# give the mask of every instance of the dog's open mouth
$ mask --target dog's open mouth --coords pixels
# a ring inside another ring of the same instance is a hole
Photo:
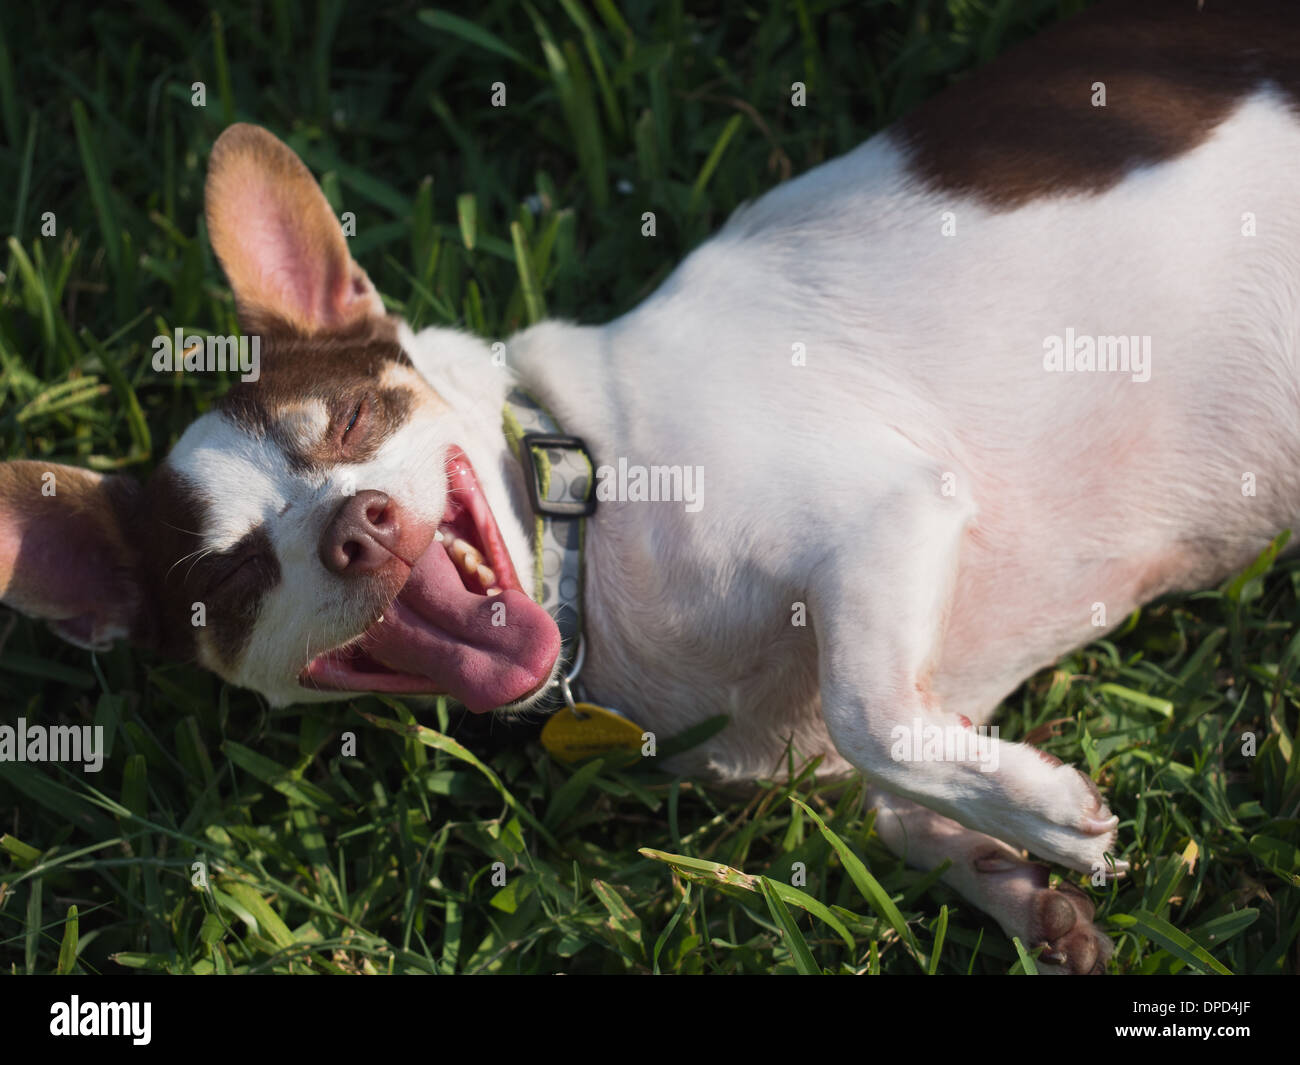
[[[410,568],[407,581],[376,622],[344,646],[315,657],[303,670],[298,681],[308,687],[341,691],[450,694],[473,712],[484,712],[526,699],[548,682],[560,650],[561,638],[552,617],[523,591],[497,525],[467,458],[455,447],[449,457],[449,505],[430,544]]]

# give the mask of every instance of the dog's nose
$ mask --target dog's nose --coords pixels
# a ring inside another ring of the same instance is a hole
[[[384,493],[366,489],[346,499],[338,509],[322,535],[319,546],[319,555],[327,570],[345,577],[365,576],[375,573],[393,558],[400,534],[397,508]]]

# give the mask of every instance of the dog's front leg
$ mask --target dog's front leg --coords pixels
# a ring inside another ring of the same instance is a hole
[[[942,494],[943,472],[918,455],[911,469],[893,468],[888,487],[872,493],[859,513],[862,520],[839,539],[839,546],[820,561],[810,581],[810,608],[817,635],[822,706],[829,733],[841,753],[873,782],[974,829],[1075,870],[1092,873],[1113,871],[1103,856],[1114,846],[1116,822],[1090,778],[1031,747],[984,736],[964,717],[946,710],[932,690],[932,679],[942,660],[944,637],[959,571],[959,548],[975,516],[973,507]]]

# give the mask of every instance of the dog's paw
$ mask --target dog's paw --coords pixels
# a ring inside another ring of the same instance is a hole
[[[971,866],[975,874],[971,897],[996,919],[1009,937],[1017,937],[1028,950],[1042,947],[1036,963],[1039,971],[1046,974],[1087,974],[1104,972],[1114,944],[1092,924],[1095,909],[1088,896],[1075,885],[1064,881],[1051,888],[1048,867],[1025,861],[1002,843],[989,843],[972,854]]]
[[[1050,753],[1033,748],[1023,748],[1032,752],[1048,771],[1048,790],[1055,798],[1053,819],[1086,835],[1102,835],[1114,828],[1119,820],[1109,810],[1096,784],[1084,773],[1066,764]]]
[[[1080,872],[1091,874],[1101,871],[1114,876],[1122,870],[1111,868],[1104,855],[1114,852],[1117,838],[1118,817],[1111,813],[1094,782],[1079,770],[1059,762],[1052,767],[1048,793],[1052,798],[1050,805],[1051,824],[1040,826],[1038,839],[1027,841],[1026,846],[1034,854]]]
[[[1035,856],[1089,875],[1118,876],[1128,868],[1125,862],[1112,863],[1104,857],[1116,847],[1118,818],[1110,812],[1094,782],[1083,773],[1044,752],[1022,746],[1015,749],[1020,757],[1010,760],[1003,801],[1010,800],[1005,829],[991,833],[1027,849]]]
[[[1028,921],[1025,931],[1028,938],[1023,940],[1028,948],[1043,947],[1038,959],[1039,971],[1048,974],[1103,974],[1114,948],[1113,942],[1092,924],[1095,908],[1086,895],[1072,884],[1062,882],[1056,888],[1046,887],[1035,891],[1027,901]]]

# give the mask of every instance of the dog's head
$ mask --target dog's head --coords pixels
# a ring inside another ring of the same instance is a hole
[[[237,685],[258,690],[276,704],[340,697],[345,692],[447,693],[477,711],[524,703],[548,683],[560,651],[559,633],[549,614],[525,594],[486,496],[458,441],[457,413],[416,373],[400,341],[406,327],[388,315],[367,275],[351,258],[340,226],[307,168],[288,147],[261,128],[237,124],[214,145],[207,178],[206,211],[211,242],[234,291],[243,333],[260,338],[260,377],[236,384],[188,429],[147,483],[29,460],[0,464],[0,599],[83,647],[102,648],[122,637],[201,664]]]

